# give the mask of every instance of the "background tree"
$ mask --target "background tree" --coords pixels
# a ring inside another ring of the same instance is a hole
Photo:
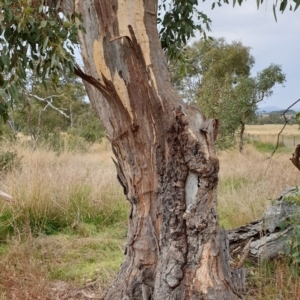
[[[6,63],[16,54],[23,55],[12,68],[19,71],[19,85],[24,79],[24,65],[29,67],[34,54],[40,62],[40,69],[35,71],[44,79],[47,73],[55,74],[64,67],[72,70],[83,79],[91,102],[106,128],[115,155],[118,177],[122,183],[127,198],[131,205],[125,260],[113,285],[106,295],[106,299],[238,299],[243,283],[241,270],[230,270],[226,244],[226,234],[219,230],[216,206],[216,191],[219,166],[214,147],[214,139],[218,130],[216,121],[205,119],[198,109],[186,105],[180,98],[171,84],[166,61],[157,30],[157,14],[158,2],[151,0],[136,1],[118,0],[114,1],[106,0],[76,1],[44,1],[50,6],[45,10],[39,1],[15,1],[12,6],[3,0],[1,8],[4,14],[0,27],[4,34],[3,48],[8,43],[10,51],[3,51],[2,71],[6,72],[2,84],[12,98],[17,95],[14,82]],[[174,13],[174,21],[163,24],[182,34],[193,28],[185,20],[194,25],[193,16],[197,1],[189,0],[183,3],[186,10],[174,10],[182,1],[173,0],[169,11]],[[71,54],[64,51],[63,46],[70,40],[77,42],[78,33],[84,62],[84,71],[72,64]],[[32,51],[30,59],[26,60],[28,48]],[[66,19],[60,17],[59,10],[64,12]],[[80,32],[83,24],[86,33]]]
[[[22,101],[15,101],[8,111],[8,126],[2,125],[3,135],[10,137],[9,132],[16,134],[20,133],[31,138],[31,145],[34,149],[39,146],[45,146],[54,150],[60,151],[64,148],[71,150],[85,149],[84,141],[89,145],[91,145],[96,142],[100,142],[105,132],[102,125],[91,106],[86,100],[86,93],[82,82],[73,76],[67,79],[61,78],[61,81],[54,88],[49,79],[47,83],[47,91],[38,78],[33,75],[28,77],[26,87],[19,92],[22,97]]]
[[[186,49],[186,56],[190,64],[185,73],[181,73],[177,62],[171,63],[172,78],[176,88],[183,97],[189,103],[198,105],[206,116],[220,120],[219,136],[217,142],[218,147],[222,149],[230,147],[234,145],[236,141],[236,133],[239,132],[239,148],[241,152],[243,148],[243,137],[245,128],[245,124],[255,118],[258,103],[271,96],[273,92],[272,90],[275,84],[285,82],[285,77],[280,66],[272,64],[254,77],[251,76],[250,71],[254,64],[254,59],[250,53],[250,48],[243,46],[241,42],[234,42],[229,44],[222,38],[197,42]]]

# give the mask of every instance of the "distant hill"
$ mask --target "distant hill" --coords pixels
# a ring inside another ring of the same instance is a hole
[[[284,110],[275,110],[277,111],[272,111],[268,113],[271,115],[281,115],[286,111]],[[285,113],[286,115],[290,114],[294,115],[298,113],[294,110],[289,110]]]
[[[275,111],[281,111],[283,110],[284,112],[283,108],[279,108],[275,106],[269,106],[265,107],[260,107],[258,110],[259,113],[264,113],[262,112],[269,113]]]
[[[282,113],[286,110],[287,106],[286,108],[281,108],[274,106],[268,106],[266,107],[261,107],[258,109],[258,113],[265,113],[267,114],[280,111]],[[291,107],[293,108],[289,111],[294,111],[294,113],[296,113],[300,111],[300,107],[298,106],[299,107],[295,106],[297,107]]]

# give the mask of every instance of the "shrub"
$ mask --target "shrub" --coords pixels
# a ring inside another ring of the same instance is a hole
[[[11,171],[15,168],[19,168],[21,165],[21,157],[18,156],[17,152],[13,151],[1,151],[0,154],[0,172],[6,172]]]

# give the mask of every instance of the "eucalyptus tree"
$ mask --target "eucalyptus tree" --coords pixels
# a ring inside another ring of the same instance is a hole
[[[33,75],[30,79],[27,75],[26,83],[26,87],[19,91],[23,101],[16,101],[10,109],[8,123],[12,124],[14,129],[22,134],[30,136],[33,150],[38,146],[44,146],[59,145],[63,146],[63,140],[68,138],[71,139],[76,139],[79,145],[80,140],[85,141],[90,145],[101,140],[105,133],[102,125],[91,106],[86,100],[86,94],[83,83],[76,77],[68,76],[68,80],[63,78],[56,84],[55,88],[51,85],[51,81],[47,78],[46,85],[48,86],[46,91],[37,77]],[[62,133],[67,133],[67,135],[62,135]]]
[[[161,42],[157,28],[158,0],[97,0],[67,1],[51,0],[42,2],[37,0],[0,0],[0,8],[2,13],[0,30],[2,45],[0,69],[4,75],[0,78],[0,84],[15,101],[18,95],[17,85],[26,80],[26,68],[33,68],[43,79],[50,73],[56,83],[60,70],[69,69],[82,78],[91,102],[106,128],[116,160],[117,172],[127,198],[131,205],[124,262],[113,284],[106,295],[105,299],[239,299],[243,278],[238,270],[230,270],[225,233],[219,230],[216,206],[216,190],[219,166],[214,147],[214,142],[218,129],[215,120],[206,119],[197,108],[186,105],[171,85],[166,57],[162,47],[171,49],[170,55],[177,55],[185,39],[193,35],[194,30],[205,28],[210,21],[197,10],[198,0],[171,0],[161,21]],[[84,69],[73,64],[71,43],[78,43],[78,36],[84,64]],[[193,19],[194,14],[204,21],[202,27]],[[5,118],[5,105],[2,101],[1,109]],[[163,0],[161,8],[167,3]]]
[[[189,63],[185,73],[180,72],[180,64],[176,60],[171,63],[172,79],[176,88],[187,102],[198,105],[207,117],[218,119],[220,122],[219,133],[217,141],[218,148],[225,149],[235,145],[237,132],[239,136],[239,146],[241,153],[243,149],[243,140],[245,124],[255,118],[259,102],[272,95],[275,84],[283,84],[286,78],[279,65],[272,64],[268,67],[264,69],[255,76],[251,76],[250,70],[254,65],[254,59],[250,52],[250,48],[245,46],[240,42],[227,43],[223,38],[209,40],[196,42],[185,49],[185,58]]]

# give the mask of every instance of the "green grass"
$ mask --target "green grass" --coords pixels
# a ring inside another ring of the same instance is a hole
[[[235,194],[239,194],[242,190],[242,189],[246,187],[249,182],[246,178],[238,176],[230,176],[223,178],[219,181],[218,188],[218,195],[232,195],[233,198]],[[225,228],[226,229],[236,227],[236,218],[233,218],[233,216],[232,212],[234,208],[232,207],[231,203],[227,203],[227,205],[222,205],[219,201],[218,206],[219,220],[220,226]]]
[[[32,237],[29,236],[21,242],[14,239],[9,239],[5,245],[0,245],[0,292],[0,299],[6,300],[15,299],[23,299],[24,294],[28,295],[27,299],[40,299],[41,296],[51,300],[53,296],[50,290],[52,285],[61,282],[65,283],[74,289],[81,288],[91,282],[96,283],[100,290],[98,294],[109,286],[113,280],[124,258],[124,246],[126,235],[126,226],[120,225],[106,228],[91,237],[84,237],[59,233],[55,235]]]
[[[247,183],[247,179],[243,177],[237,177],[229,176],[231,177],[227,177],[220,181],[218,187],[219,192],[228,191],[228,189],[231,190],[238,190],[244,187]]]
[[[92,187],[85,184],[74,186],[69,188],[69,197],[65,202],[51,201],[51,199],[47,199],[47,195],[39,195],[39,193],[35,195],[36,199],[31,199],[31,201],[25,202],[20,206],[9,205],[3,206],[0,216],[0,241],[5,241],[8,235],[13,235],[24,231],[24,228],[35,236],[42,234],[51,235],[61,233],[78,234],[84,236],[89,236],[97,233],[106,227],[113,226],[117,224],[126,222],[128,213],[128,203],[120,192],[113,191],[108,189],[104,191],[101,203],[93,201],[92,196]],[[110,205],[102,205],[107,201]],[[39,205],[34,204],[39,203]]]
[[[252,143],[256,150],[263,153],[269,152],[273,152],[276,146],[272,143],[263,142],[257,141],[253,141],[253,143]],[[276,151],[277,152],[283,152],[287,149],[282,142],[279,142],[278,147]]]
[[[59,235],[52,237],[53,243],[61,245],[61,250],[56,253],[56,260],[51,262],[48,266],[51,280],[60,280],[74,282],[82,285],[88,281],[99,280],[105,285],[109,284],[122,263],[124,257],[123,252],[124,241],[126,236],[126,233],[122,227],[114,227],[112,228],[107,228],[105,232],[99,233],[91,238],[86,238],[64,235]],[[41,241],[41,249],[39,250],[49,254],[56,250],[48,243],[43,245],[43,241]],[[110,232],[114,232],[114,236],[110,236]]]

